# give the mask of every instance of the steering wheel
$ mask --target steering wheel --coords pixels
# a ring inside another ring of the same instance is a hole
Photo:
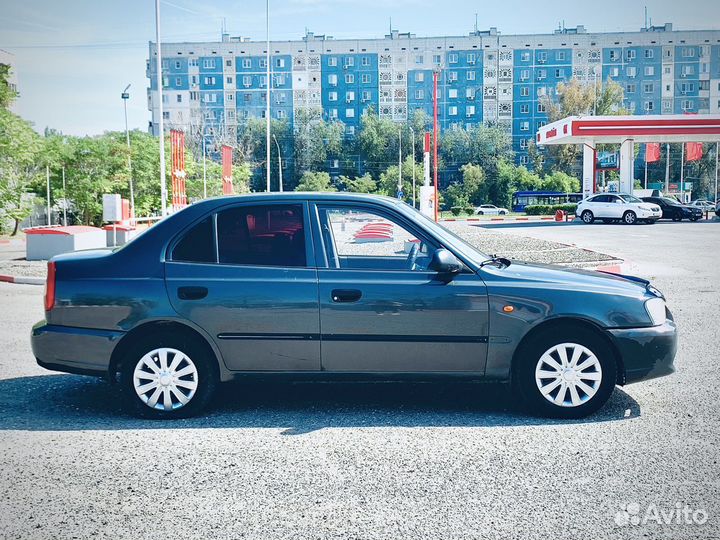
[[[416,270],[416,261],[418,254],[420,250],[420,245],[417,243],[413,243],[407,258],[406,264],[406,268],[410,270]]]

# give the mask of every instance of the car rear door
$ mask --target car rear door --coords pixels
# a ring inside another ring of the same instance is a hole
[[[437,274],[427,270],[430,257],[439,244],[402,216],[385,208],[369,204],[324,203],[311,206],[318,268],[323,370],[353,372],[483,372],[487,355],[488,327],[488,300],[486,286],[480,277],[470,271],[457,276],[449,284],[437,279]],[[410,264],[415,253],[415,264]]]
[[[205,330],[217,344],[228,369],[255,371],[312,371],[320,369],[319,315],[317,284],[317,270],[314,266],[313,247],[308,222],[307,203],[303,201],[246,203],[223,207],[218,213],[207,216],[182,233],[170,247],[165,265],[167,290],[171,303],[179,315]]]

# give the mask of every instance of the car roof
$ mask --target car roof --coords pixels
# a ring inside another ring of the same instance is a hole
[[[359,193],[343,192],[309,192],[294,191],[290,192],[260,192],[229,196],[223,196],[215,197],[196,202],[191,206],[209,206],[213,207],[241,202],[282,201],[287,201],[287,202],[311,200],[316,201],[324,201],[372,202],[396,205],[404,203],[400,200],[389,196]]]

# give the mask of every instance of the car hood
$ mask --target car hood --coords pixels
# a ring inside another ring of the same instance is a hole
[[[593,291],[634,296],[644,296],[647,292],[648,281],[640,278],[590,270],[562,267],[554,265],[520,262],[514,261],[509,267],[503,268],[484,266],[483,271],[489,271],[499,278],[516,281],[521,281],[528,286],[563,288]]]
[[[649,210],[654,210],[659,209],[659,205],[655,203],[650,203],[644,202],[646,203],[638,203],[637,206],[642,209]]]

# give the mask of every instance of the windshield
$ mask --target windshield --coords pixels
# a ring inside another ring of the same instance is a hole
[[[448,245],[458,251],[461,256],[479,263],[484,261],[490,259],[490,256],[479,250],[455,233],[407,204],[399,204],[398,208],[409,214],[415,219],[420,222],[442,240],[444,244]]]
[[[663,197],[662,200],[663,201],[667,204],[670,205],[680,205],[680,204],[677,200],[665,197]]]
[[[639,198],[632,195],[621,195],[622,199],[629,203],[643,203],[644,201]]]

